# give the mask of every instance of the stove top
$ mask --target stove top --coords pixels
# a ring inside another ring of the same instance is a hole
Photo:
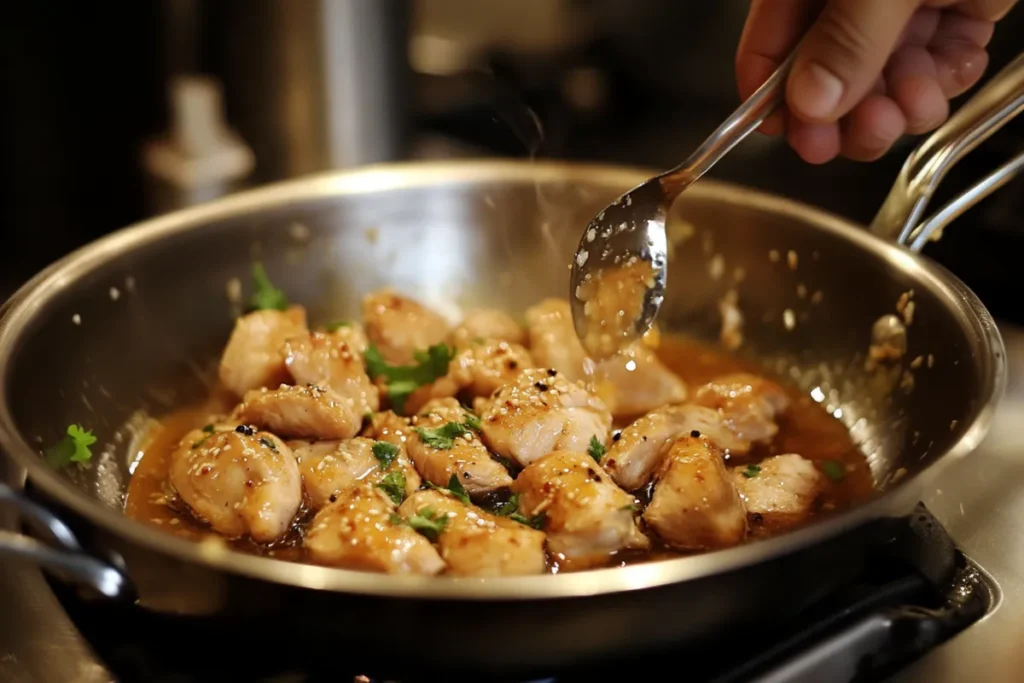
[[[639,672],[652,672],[661,664],[677,672],[683,660],[688,678],[714,683],[844,681],[934,682],[971,680],[1012,680],[1024,664],[1024,564],[1024,437],[1017,428],[1024,409],[1024,328],[1002,325],[1012,372],[1007,394],[989,436],[976,453],[948,467],[909,522],[894,528],[894,542],[879,550],[870,576],[860,577],[791,623],[774,625],[770,633],[739,633],[718,651],[674,652],[637,661],[602,663],[599,673],[581,666],[542,680],[561,683],[616,677],[636,677]],[[247,671],[220,671],[198,666],[187,657],[167,648],[175,634],[159,632],[153,624],[110,623],[111,614],[51,590],[43,577],[30,567],[0,563],[0,598],[6,618],[0,620],[0,680],[17,683],[137,681],[187,683],[229,679],[281,683],[315,683],[322,680],[383,681],[339,661],[297,672],[271,657],[260,657],[260,667]]]

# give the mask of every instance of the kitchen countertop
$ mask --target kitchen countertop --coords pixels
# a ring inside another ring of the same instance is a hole
[[[1003,598],[994,612],[891,678],[894,683],[940,683],[970,680],[997,681],[1017,680],[1024,667],[1024,448],[1024,431],[1020,427],[1024,414],[1024,327],[1000,324],[1007,348],[1010,376],[1006,395],[997,412],[989,435],[976,452],[945,469],[924,501],[968,556],[990,574],[998,584]],[[0,680],[10,683],[106,683],[114,679],[94,657],[36,570],[18,563],[2,562],[0,566],[0,603],[4,612],[0,624]]]

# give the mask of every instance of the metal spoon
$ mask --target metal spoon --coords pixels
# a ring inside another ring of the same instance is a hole
[[[693,154],[678,166],[645,182],[620,197],[597,215],[588,225],[581,239],[571,267],[570,300],[576,333],[587,352],[596,360],[607,358],[647,333],[653,324],[663,301],[667,272],[666,220],[669,209],[681,192],[701,177],[721,158],[758,126],[781,105],[784,99],[784,85],[796,54],[795,49],[765,83],[713,132]]]

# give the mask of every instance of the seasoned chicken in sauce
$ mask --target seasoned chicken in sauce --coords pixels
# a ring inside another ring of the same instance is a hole
[[[511,487],[519,496],[519,511],[528,518],[541,518],[541,528],[548,534],[548,547],[557,560],[569,566],[582,567],[604,562],[609,555],[621,551],[649,548],[650,541],[640,530],[636,522],[637,505],[633,496],[619,488],[599,464],[588,453],[558,450],[547,454],[535,460],[521,472]]]
[[[316,563],[346,568],[397,574],[437,575],[446,569],[445,563],[429,540],[408,525],[397,523],[396,506],[389,496],[376,485],[365,484],[340,497],[316,514],[303,541],[311,559]]]
[[[221,534],[231,539],[247,535],[257,542],[268,543],[280,539],[289,529],[302,501],[302,482],[295,456],[287,445],[273,434],[256,430],[247,425],[239,425],[236,430],[218,431],[211,427],[189,431],[171,455],[168,481],[182,501],[200,518]]]
[[[433,525],[437,530],[437,547],[451,574],[467,576],[504,576],[538,574],[546,572],[545,534],[519,522],[490,514],[474,506],[460,501],[452,495],[432,490],[425,490],[414,494],[404,501],[397,511],[403,519],[444,520]]]
[[[482,577],[521,576],[630,563],[670,553],[705,552],[735,546],[806,524],[870,493],[870,472],[845,430],[817,405],[730,358],[654,330],[615,356],[596,363],[585,354],[573,327],[568,300],[544,299],[524,312],[525,326],[504,311],[482,308],[466,311],[455,325],[426,305],[386,288],[363,297],[361,320],[308,324],[304,308],[265,296],[274,306],[238,317],[217,368],[221,387],[207,403],[166,420],[134,471],[126,507],[130,514],[192,538],[220,536],[235,548],[286,559],[381,573]]]

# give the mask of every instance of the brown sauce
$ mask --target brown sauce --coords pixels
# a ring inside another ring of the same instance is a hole
[[[732,460],[729,464],[755,463],[769,456],[786,453],[797,453],[819,465],[828,462],[844,465],[847,474],[827,488],[820,499],[818,518],[839,512],[871,496],[875,492],[866,459],[842,424],[808,396],[760,368],[718,349],[674,335],[663,335],[658,350],[660,359],[693,389],[723,374],[738,372],[749,372],[771,378],[785,386],[793,402],[779,425],[779,432],[770,444],[754,448],[745,458]],[[302,530],[311,515],[304,505],[291,532],[282,540],[272,545],[259,545],[247,540],[227,541],[191,515],[173,495],[167,483],[169,460],[180,439],[189,431],[208,423],[211,415],[228,413],[234,405],[230,398],[219,392],[200,404],[185,407],[163,417],[147,438],[127,491],[125,513],[128,517],[183,538],[226,543],[237,550],[293,561],[303,561]],[[683,555],[654,545],[650,552],[629,554],[609,560],[609,564],[628,564]],[[752,538],[772,536],[772,529],[753,528]]]

